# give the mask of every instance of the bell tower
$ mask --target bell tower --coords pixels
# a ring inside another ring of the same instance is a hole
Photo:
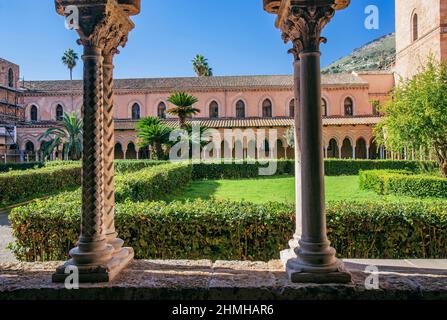
[[[396,12],[396,76],[406,78],[410,77],[417,73],[420,67],[426,64],[428,56],[432,55],[437,59],[447,59],[447,0],[395,0]]]

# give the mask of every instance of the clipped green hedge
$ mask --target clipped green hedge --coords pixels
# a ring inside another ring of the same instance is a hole
[[[220,179],[230,179],[253,178],[259,177],[259,169],[263,167],[266,168],[269,164],[260,164],[259,162],[253,163],[241,162],[243,163],[205,162],[193,162],[193,179],[198,180],[209,179],[207,180]],[[274,175],[290,174],[294,174],[294,160],[274,160],[277,165],[277,169]]]
[[[0,174],[0,203],[5,204],[26,200],[31,197],[35,197],[39,195],[51,194],[57,191],[64,190],[68,188],[79,186],[81,183],[81,176],[79,168],[77,165],[69,165],[62,167],[55,167],[25,170],[26,171],[11,171],[7,173]]]
[[[165,161],[145,160],[115,160],[115,172],[119,174],[120,173],[126,173],[138,171],[146,168],[162,164],[169,163]],[[81,161],[64,161],[58,160],[56,161],[51,161],[45,162],[45,167],[59,167],[67,165],[78,165],[81,169]]]
[[[182,259],[267,260],[279,258],[279,252],[285,248],[294,231],[294,205],[276,203],[256,204],[241,202],[196,200],[191,202],[144,202],[136,203],[129,201],[116,204],[116,224],[119,235],[127,244],[135,249],[137,258],[154,259]],[[387,258],[391,259],[414,258],[447,258],[447,201],[412,201],[391,203],[383,202],[330,202],[327,207],[327,221],[329,237],[339,256],[346,258]],[[12,250],[20,260],[32,261],[45,260],[66,260],[69,249],[74,246],[79,235],[81,201],[79,192],[71,192],[14,209],[10,217],[14,235],[18,239]]]
[[[433,175],[413,174],[403,171],[369,170],[371,171],[360,171],[360,188],[373,190],[377,193],[385,195],[391,194],[398,195],[403,195],[422,198],[427,198],[431,197],[436,198],[447,198],[447,179]]]
[[[45,165],[41,162],[26,162],[22,163],[0,163],[0,173],[3,172],[7,172],[17,170],[19,171],[24,170],[39,168],[44,166]]]
[[[361,170],[371,170],[375,169],[388,170],[405,170],[413,172],[427,172],[436,170],[438,166],[436,162],[430,161],[415,161],[393,160],[364,160],[342,159],[325,159],[325,176],[358,175]],[[259,177],[259,168],[268,166],[266,164],[254,163],[235,163],[207,162],[197,163],[193,162],[193,180],[210,179],[229,179],[252,178]],[[275,175],[294,174],[294,160],[276,159],[277,169]]]
[[[135,201],[145,201],[159,199],[161,195],[168,194],[177,189],[187,186],[192,181],[192,168],[190,163],[186,162],[187,163],[171,163],[150,167],[131,173],[116,176],[115,181],[115,195],[116,201],[121,202],[127,199]]]
[[[325,159],[325,174],[328,176],[351,175],[358,175],[361,170],[404,170],[414,172],[424,172],[437,170],[438,164],[433,161],[417,161],[395,160],[363,160],[359,159],[355,160],[349,159]]]

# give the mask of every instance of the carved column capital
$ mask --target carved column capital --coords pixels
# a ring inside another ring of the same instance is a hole
[[[295,50],[300,53],[303,52],[319,52],[320,44],[326,42],[325,38],[320,36],[323,29],[335,15],[335,9],[330,5],[321,6],[311,5],[301,6],[303,5],[291,5],[288,9],[288,11],[280,26],[282,33],[282,37],[285,42],[292,41]]]
[[[86,12],[84,16],[81,10],[81,14],[80,19],[96,20],[93,28],[81,28],[77,30],[80,37],[77,43],[84,45],[98,47],[103,51],[103,55],[106,55],[118,53],[118,46],[124,47],[127,42],[129,32],[134,28],[134,24],[130,19],[127,13],[123,11],[116,0],[108,0],[103,7],[97,10],[100,12]]]

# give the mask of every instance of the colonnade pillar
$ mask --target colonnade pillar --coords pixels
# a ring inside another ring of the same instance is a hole
[[[301,184],[300,190],[301,196],[301,227],[301,231],[295,234],[299,236],[298,245],[295,249],[296,257],[289,259],[286,266],[289,278],[294,282],[310,282],[321,283],[336,282],[343,283],[351,281],[351,275],[345,271],[343,262],[335,257],[335,249],[331,247],[327,237],[324,186],[324,172],[322,132],[321,87],[320,52],[320,43],[326,41],[321,35],[322,30],[333,17],[336,9],[341,9],[348,6],[350,0],[316,1],[264,0],[264,6],[267,11],[278,14],[276,25],[282,32],[283,40],[287,42],[291,41],[297,54],[295,54],[295,63],[299,64],[299,68],[295,68],[295,79],[299,71],[299,81],[295,80],[295,91],[299,82],[300,108],[299,116],[300,140],[300,166],[301,178],[297,175],[297,186]]]
[[[139,1],[98,0],[93,3],[88,3],[82,0],[55,0],[56,8],[59,14],[64,15],[66,6],[77,6],[79,13],[79,27],[77,31],[80,36],[79,44],[83,45],[84,51],[83,57],[84,65],[83,78],[84,84],[82,117],[83,121],[82,187],[81,230],[77,246],[70,251],[71,259],[57,269],[53,277],[53,282],[63,282],[70,273],[66,268],[76,268],[79,273],[79,282],[109,282],[133,259],[134,253],[131,248],[122,248],[123,241],[117,238],[114,223],[114,138],[113,115],[113,57],[119,46],[124,46],[127,41],[127,35],[135,27],[128,15],[139,12]]]

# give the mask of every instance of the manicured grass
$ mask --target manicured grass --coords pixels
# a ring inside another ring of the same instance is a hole
[[[284,177],[274,177],[255,179],[227,180],[215,180],[195,181],[187,188],[164,198],[165,201],[195,199],[199,198],[206,199],[213,198],[218,199],[245,200],[257,203],[261,203],[270,201],[289,202],[294,202],[294,177],[286,176]],[[345,200],[387,200],[412,199],[407,197],[387,196],[381,196],[372,191],[366,190],[360,190],[359,185],[358,176],[332,176],[330,177],[325,177],[326,193],[326,201]]]

